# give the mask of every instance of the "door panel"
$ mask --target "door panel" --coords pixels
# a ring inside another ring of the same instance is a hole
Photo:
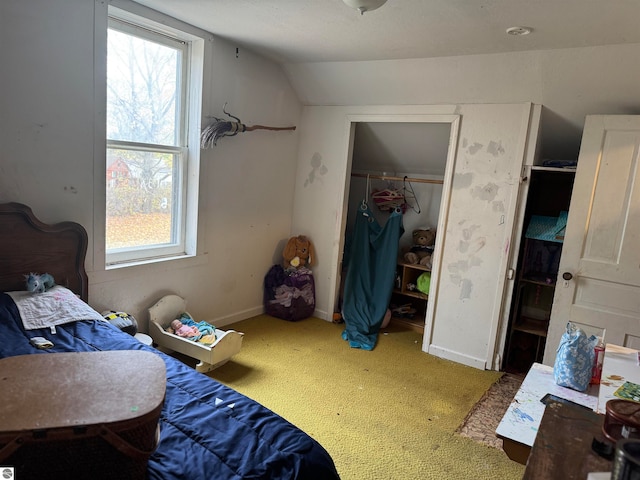
[[[640,116],[589,116],[586,121],[573,191],[544,359],[544,363],[552,365],[560,338],[569,320],[581,325],[589,332],[605,331],[605,342],[626,346],[637,343],[640,336],[640,173],[638,166],[640,141]],[[571,274],[570,280],[564,280],[562,276],[565,272]]]

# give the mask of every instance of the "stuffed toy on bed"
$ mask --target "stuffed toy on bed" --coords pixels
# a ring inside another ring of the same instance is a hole
[[[289,239],[283,251],[283,265],[285,269],[296,269],[298,268],[312,265],[314,260],[313,246],[310,240],[305,235],[298,235]]]
[[[30,273],[29,275],[25,275],[26,283],[26,290],[33,293],[42,293],[49,290],[55,286],[55,282],[53,276],[47,273],[41,275],[36,273]]]

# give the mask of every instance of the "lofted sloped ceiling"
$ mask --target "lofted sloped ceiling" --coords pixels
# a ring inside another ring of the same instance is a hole
[[[377,123],[360,123],[356,125],[353,149],[352,170],[359,173],[370,173],[395,176],[414,175],[439,178],[444,176],[450,136],[450,124],[442,123]]]
[[[135,0],[139,3],[189,23],[261,54],[280,63],[296,63],[424,58],[635,43],[640,43],[640,0],[389,0],[380,8],[362,15],[338,0]],[[532,34],[518,37],[506,34],[506,29],[515,26],[533,27]]]

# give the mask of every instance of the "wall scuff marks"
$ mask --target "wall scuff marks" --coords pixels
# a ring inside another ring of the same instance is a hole
[[[456,174],[454,178],[453,187],[456,189],[467,189],[472,185],[474,177],[474,173],[463,173],[461,174]]]
[[[310,162],[311,170],[308,175],[307,179],[305,180],[304,185],[306,187],[313,183],[316,179],[321,181],[323,179],[321,177],[328,173],[328,169],[322,162],[322,158],[321,153],[315,152],[312,157]]]
[[[481,230],[481,225],[474,224],[467,227],[462,230],[462,240],[459,241],[457,249],[458,253],[463,254],[466,258],[461,259],[448,265],[450,280],[453,284],[460,288],[459,299],[463,300],[470,298],[474,285],[468,272],[473,268],[482,266],[482,259],[476,254],[486,246],[486,238],[483,236],[474,237],[477,231]]]
[[[480,185],[474,187],[471,191],[471,195],[474,199],[488,202],[492,202],[498,194],[499,188],[497,184],[493,183],[489,183],[481,187]]]
[[[478,142],[475,142],[471,144],[470,145],[468,139],[464,138],[462,143],[463,147],[470,155],[474,155],[483,148],[484,145]]]
[[[491,154],[495,157],[505,154],[505,150],[501,142],[498,142],[490,141],[488,146],[487,147],[487,152]]]

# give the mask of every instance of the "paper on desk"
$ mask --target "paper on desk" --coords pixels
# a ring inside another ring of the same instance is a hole
[[[640,385],[629,381],[625,381],[625,383],[621,386],[614,392],[614,396],[622,399],[635,401],[640,403]]]

